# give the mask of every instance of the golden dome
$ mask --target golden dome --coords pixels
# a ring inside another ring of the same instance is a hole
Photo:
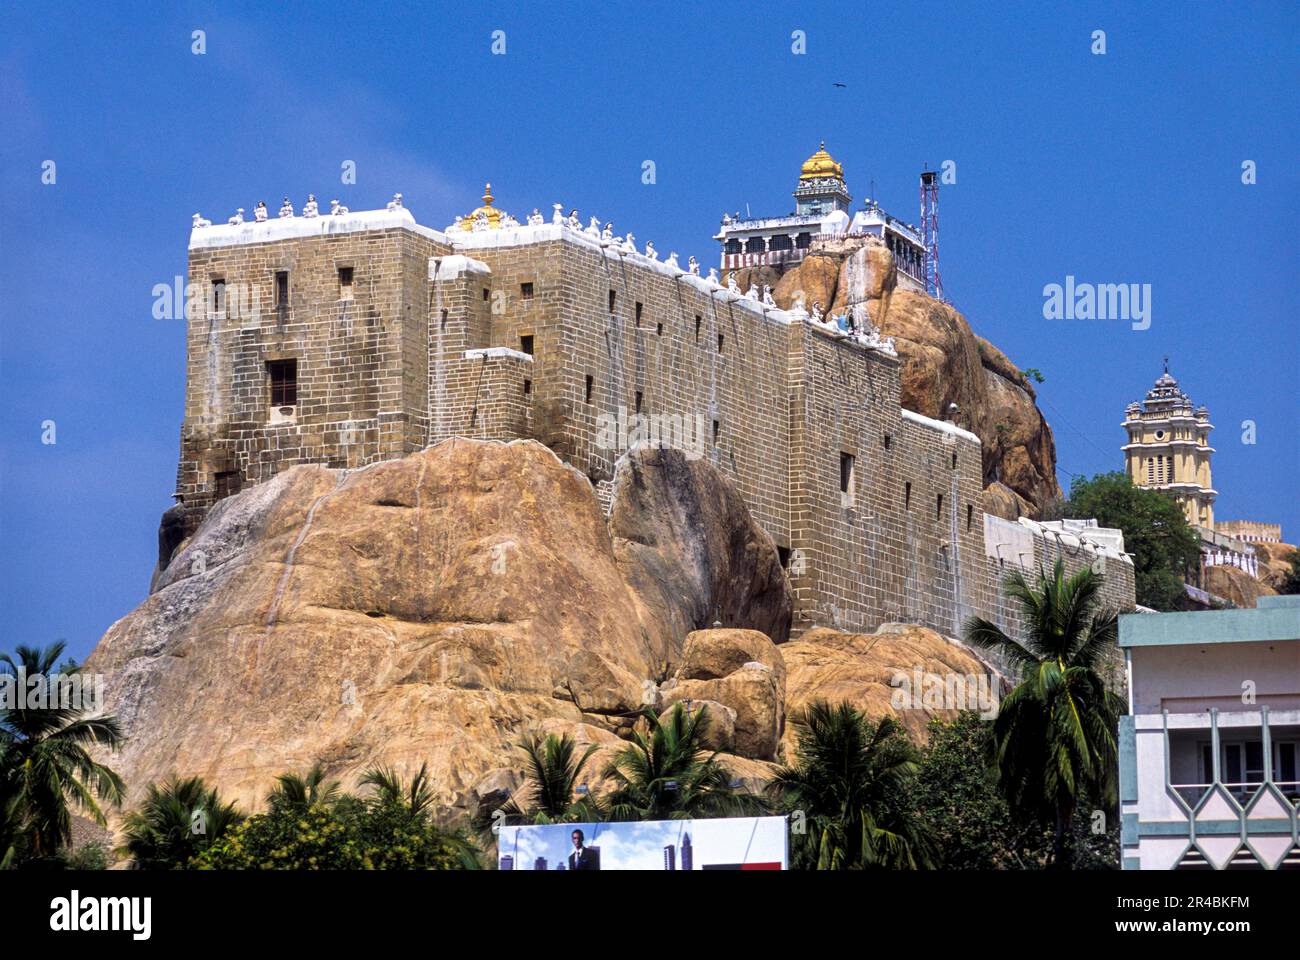
[[[826,152],[823,141],[818,150],[804,162],[801,168],[800,180],[805,181],[832,178],[843,179],[842,165],[838,163]]]
[[[497,229],[501,226],[502,211],[492,206],[494,198],[491,193],[489,182],[485,186],[485,192],[482,198],[483,206],[475,209],[461,220],[461,230],[471,231],[480,214],[485,215],[489,228]]]

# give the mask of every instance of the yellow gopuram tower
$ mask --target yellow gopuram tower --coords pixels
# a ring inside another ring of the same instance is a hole
[[[1126,470],[1134,485],[1170,492],[1181,505],[1190,524],[1210,530],[1214,527],[1213,504],[1218,492],[1212,488],[1211,459],[1214,449],[1208,445],[1208,433],[1212,428],[1207,407],[1193,409],[1192,402],[1169,373],[1167,356],[1163,372],[1143,401],[1128,404],[1124,425],[1129,441],[1122,448],[1126,457]]]

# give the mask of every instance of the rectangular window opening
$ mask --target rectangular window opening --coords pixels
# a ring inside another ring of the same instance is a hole
[[[723,334],[719,333],[717,337],[717,350],[719,354],[724,353],[724,346],[725,338]]]
[[[532,300],[534,296],[534,284],[531,282],[523,282],[520,287],[522,300]]]
[[[212,280],[212,312],[217,316],[224,316],[226,309],[226,286],[224,278],[216,278]]]
[[[270,388],[270,406],[275,407],[295,406],[297,401],[297,358],[268,361],[266,365]]]
[[[615,310],[616,300],[616,291],[610,288],[608,296],[608,309],[609,313],[613,314]]]
[[[641,413],[643,402],[643,393],[640,391],[636,391],[635,396],[635,413]]]
[[[530,356],[534,356],[534,335],[520,335],[520,351]]]
[[[635,313],[635,325],[639,328],[641,325],[643,310],[643,304],[640,302],[636,302],[634,307]]]
[[[339,291],[339,299],[344,300],[353,300],[354,271],[354,267],[338,267]]]
[[[695,320],[695,340],[698,344],[699,341],[702,323],[702,317],[699,315],[695,315],[694,322]]]
[[[911,482],[905,482],[905,509],[910,510],[911,495],[912,487]]]
[[[532,383],[531,379],[524,379],[523,384],[523,394],[526,396],[531,395],[532,391]]]
[[[287,271],[278,271],[275,275],[275,304],[276,308],[282,310],[288,307],[289,303],[289,275]]]
[[[588,374],[585,379],[585,402],[589,404],[592,402],[594,381],[593,375]]]
[[[854,497],[854,484],[855,458],[852,454],[841,452],[840,457],[840,487],[842,506],[849,507],[853,505]]]
[[[943,502],[943,495],[938,493],[936,500],[936,520],[940,520],[942,516]]]

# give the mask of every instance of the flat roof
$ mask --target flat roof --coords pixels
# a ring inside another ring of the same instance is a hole
[[[1123,648],[1150,646],[1200,645],[1215,643],[1242,643],[1268,641],[1300,640],[1300,594],[1258,597],[1257,608],[1165,613],[1138,613],[1121,615],[1119,625],[1119,646]]]

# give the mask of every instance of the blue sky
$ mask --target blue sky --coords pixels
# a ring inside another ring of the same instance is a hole
[[[917,171],[955,160],[958,182],[941,190],[942,266],[947,293],[973,326],[1020,365],[1044,372],[1039,401],[1057,436],[1060,481],[1121,467],[1123,405],[1148,390],[1166,353],[1185,390],[1213,412],[1218,517],[1280,521],[1292,543],[1300,536],[1297,441],[1297,69],[1300,16],[1296,4],[775,4],[356,4],[9,4],[0,13],[0,398],[0,584],[7,646],[65,638],[77,656],[144,597],[156,553],[156,521],[172,499],[185,374],[183,324],[152,319],[152,287],[184,272],[191,213],[219,221],[261,199],[338,196],[354,210],[378,207],[400,190],[418,221],[438,228],[475,206],[488,179],[502,207],[518,214],[559,201],[710,265],[718,254],[711,238],[723,210],[787,213],[799,164],[824,137],[859,200],[875,180],[878,199],[896,215],[917,221]],[[1151,283],[1152,327],[1138,332],[1122,321],[1042,319],[1043,287],[1068,276],[1095,283]],[[342,161],[356,161],[357,185],[339,185]],[[1106,30],[1106,55],[1089,52],[1094,29]],[[1242,161],[1256,161],[1258,183],[1241,184]],[[791,54],[792,31],[806,31],[807,54]],[[506,31],[506,55],[491,54],[492,31]],[[56,421],[57,444],[41,444],[44,420]],[[191,53],[193,30],[206,31],[206,54]],[[42,162],[53,159],[58,182],[41,184]],[[1255,421],[1257,443],[1241,443],[1243,420]],[[641,183],[645,159],[656,162],[657,183]]]

